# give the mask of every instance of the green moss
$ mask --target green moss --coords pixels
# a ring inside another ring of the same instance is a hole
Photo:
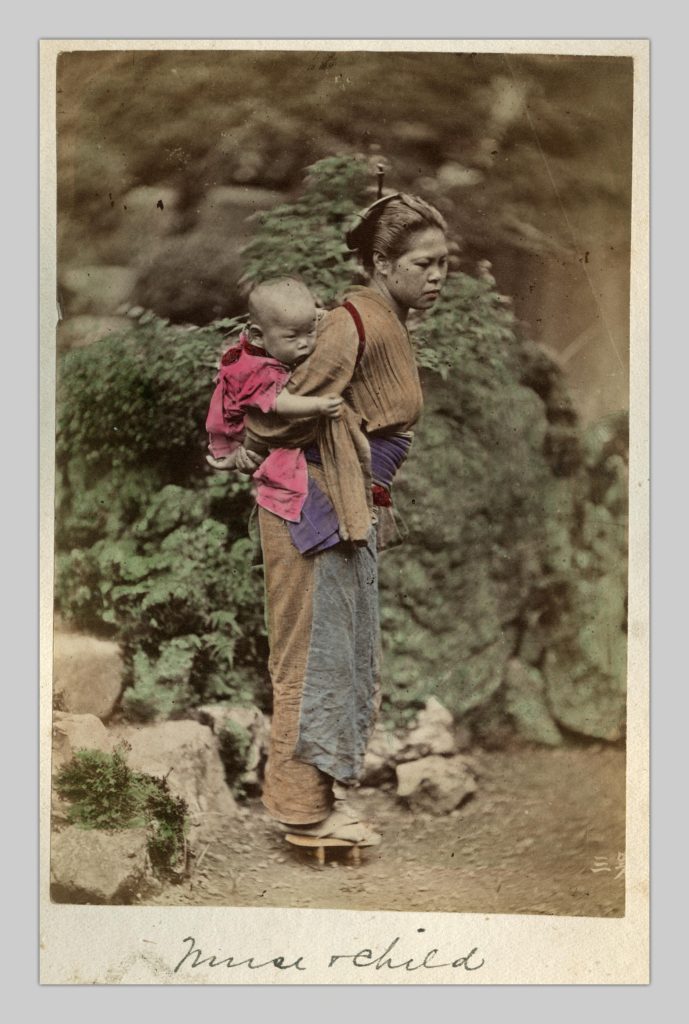
[[[145,827],[149,833],[148,848],[153,866],[164,872],[175,868],[183,860],[186,829],[186,805],[183,799],[172,796],[164,779],[132,771],[126,763],[127,746],[122,744],[110,754],[94,750],[78,749],[70,762],[60,769],[55,782],[57,792],[70,803],[69,818],[81,828],[111,830]]]

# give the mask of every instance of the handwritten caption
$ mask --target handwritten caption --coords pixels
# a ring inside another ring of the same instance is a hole
[[[442,969],[451,969],[469,972],[482,969],[485,962],[476,947],[450,958],[437,948],[431,948],[420,954],[408,955],[401,936],[395,936],[385,948],[363,947],[355,951],[327,954],[326,966],[336,974],[337,970],[347,966],[372,971],[388,970],[409,972]],[[315,959],[313,954],[292,955],[282,954],[265,959],[255,954],[247,956],[240,954],[229,955],[214,953],[209,955],[207,951],[201,948],[194,936],[186,936],[182,943],[186,948],[174,969],[174,974],[201,968],[234,968],[243,967],[253,971],[268,970],[306,972]],[[418,933],[426,932],[424,928],[417,928]]]

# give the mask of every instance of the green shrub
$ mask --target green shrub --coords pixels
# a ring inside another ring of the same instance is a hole
[[[240,272],[239,256],[224,232],[201,230],[183,235],[176,235],[162,242],[140,270],[135,290],[135,302],[176,323],[206,324],[228,316],[233,316],[242,312],[242,300],[238,287]]]
[[[300,199],[256,215],[257,227],[255,236],[244,250],[245,279],[249,282],[286,274],[299,275],[325,305],[331,305],[352,281],[356,271],[356,264],[344,241],[346,227],[353,217],[370,199],[366,193],[372,179],[368,161],[347,156],[325,158],[309,168]]]
[[[56,453],[59,465],[76,462],[82,475],[80,486],[89,485],[119,467],[152,467],[166,474],[167,478],[186,483],[190,472],[199,475],[203,466],[204,424],[212,386],[226,335],[237,325],[235,321],[224,321],[209,328],[197,330],[180,329],[156,318],[142,318],[145,323],[133,323],[131,328],[88,347],[67,353],[59,366],[57,394],[58,425]]]
[[[237,324],[229,320],[204,331],[182,331],[154,319],[65,357],[60,367],[57,450],[57,604],[66,618],[85,630],[113,635],[124,645],[130,686],[122,704],[128,715],[145,719],[165,717],[215,697],[244,699],[265,691],[266,647],[260,572],[252,567],[253,545],[246,533],[252,501],[248,479],[212,472],[206,464],[204,422],[224,335]]]
[[[170,794],[166,780],[132,770],[126,763],[127,745],[121,744],[110,754],[95,750],[77,749],[72,760],[61,768],[56,779],[56,791],[71,804],[68,812],[71,821],[83,828],[90,829],[117,830],[129,828],[146,828],[148,832],[148,848],[152,864],[163,872],[172,869],[183,860],[186,829],[186,804],[183,799]]]
[[[218,733],[219,750],[221,759],[223,763],[227,784],[232,788],[235,794],[240,797],[244,795],[240,777],[246,768],[247,758],[251,745],[251,736],[247,729],[230,719],[226,719]]]

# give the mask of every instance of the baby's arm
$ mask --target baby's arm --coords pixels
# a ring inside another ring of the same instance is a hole
[[[240,472],[251,474],[256,470],[263,460],[265,455],[252,450],[250,445],[237,447],[231,454],[218,457],[206,454],[206,460],[213,469],[225,471],[236,470]]]
[[[343,400],[341,396],[332,394],[318,397],[295,395],[283,388],[278,396],[275,406],[275,412],[286,418],[304,418],[324,415],[331,419],[339,419],[342,414]]]

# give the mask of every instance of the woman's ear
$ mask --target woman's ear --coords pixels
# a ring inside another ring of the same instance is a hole
[[[386,277],[389,271],[390,263],[389,259],[379,252],[375,251],[373,253],[373,263],[374,271],[378,272],[381,276]]]

